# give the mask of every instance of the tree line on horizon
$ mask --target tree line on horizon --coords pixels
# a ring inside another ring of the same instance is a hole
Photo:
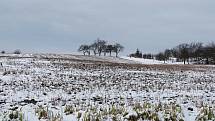
[[[209,44],[205,45],[202,43],[198,42],[194,42],[192,43],[184,43],[172,48],[173,49],[167,49],[164,51],[157,54],[143,54],[137,49],[138,50],[134,53],[129,55],[131,57],[143,58],[148,59],[154,59],[162,61],[164,61],[164,63],[172,58],[176,58],[177,62],[183,62],[184,64],[192,62],[196,64],[215,64],[215,43],[213,42]]]
[[[18,50],[16,50],[11,54],[21,54],[21,50],[17,49]],[[0,53],[2,54],[6,54],[6,51],[4,50],[3,49]]]
[[[116,57],[118,57],[119,53],[124,50],[124,48],[121,44],[117,43],[113,44],[109,44],[108,41],[104,40],[102,40],[98,38],[95,42],[89,45],[85,44],[81,45],[80,46],[78,50],[79,52],[83,52],[84,55],[91,55],[92,52],[95,55],[101,56],[103,52],[104,56],[106,56],[108,52],[110,57],[111,55],[112,57],[112,53],[115,53]]]

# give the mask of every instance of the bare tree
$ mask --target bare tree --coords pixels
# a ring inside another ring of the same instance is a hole
[[[97,44],[97,48],[99,56],[101,56],[101,54],[105,48],[106,42],[107,41],[103,40],[97,39],[96,44]]]
[[[114,47],[112,46],[114,45],[107,45],[106,48],[106,52],[108,52],[111,57]]]
[[[113,45],[113,50],[116,54],[116,57],[118,57],[118,54],[125,49],[124,48],[121,44],[115,43],[117,44]]]
[[[191,43],[190,46],[189,52],[189,56],[196,61],[199,61],[201,56],[201,52],[203,47],[203,44],[201,43]]]
[[[185,44],[181,44],[176,47],[178,51],[178,57],[183,60],[184,64],[186,64],[186,60],[189,64],[189,44],[183,43]]]
[[[78,50],[79,52],[83,52],[83,53],[85,56],[87,52],[89,56],[90,54],[90,46],[86,45],[81,45]]]
[[[171,50],[170,49],[166,49],[164,52],[165,61],[169,60],[169,59],[171,56]]]
[[[105,44],[102,50],[102,51],[104,55],[105,57],[107,52],[108,54],[107,45]]]
[[[96,54],[97,56],[98,50],[98,46],[96,42],[90,45],[90,50],[92,50],[95,56]]]

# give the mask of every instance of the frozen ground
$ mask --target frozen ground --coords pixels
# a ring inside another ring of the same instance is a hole
[[[177,65],[142,65],[130,60],[123,59],[119,59],[112,57],[96,57],[92,56],[88,57],[75,55],[31,54],[23,55],[9,55],[0,58],[0,88],[0,120],[5,121],[11,120],[28,121],[117,121],[163,121],[168,120],[176,121],[215,120],[214,114],[215,108],[215,67],[211,66]]]

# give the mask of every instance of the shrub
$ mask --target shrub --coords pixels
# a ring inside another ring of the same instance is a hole
[[[1,51],[1,54],[5,54],[6,52],[5,51]]]
[[[15,49],[14,54],[21,54],[21,51],[20,50],[16,50]]]

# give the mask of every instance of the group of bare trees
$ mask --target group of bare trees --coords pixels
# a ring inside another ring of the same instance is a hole
[[[156,55],[156,59],[159,60],[167,61],[168,60],[172,57],[175,58],[177,58],[178,61],[183,61],[184,63],[184,64],[192,62],[199,64],[215,64],[215,45],[214,43],[210,43],[210,44],[204,46],[203,43],[189,43],[191,44],[183,43],[185,44],[181,44],[171,49],[167,49],[163,52],[160,53]]]
[[[91,53],[92,51],[94,55],[98,55],[101,56],[103,52],[104,56],[106,56],[107,52],[111,57],[114,52],[117,58],[119,54],[122,50],[123,52],[124,47],[120,44],[116,43],[117,44],[108,44],[108,42],[104,40],[97,39],[93,44],[89,45],[81,45],[78,50],[79,52],[83,52],[84,55],[91,55]]]
[[[164,51],[157,54],[144,54],[137,49],[137,51],[136,52],[129,55],[131,57],[141,58],[150,59],[154,59],[166,62],[166,61],[176,59],[176,61],[181,62],[185,63],[184,64],[188,63],[189,64],[191,62],[197,64],[215,64],[215,43],[212,42],[212,43],[204,45],[205,44],[201,43],[197,42],[198,43],[192,42],[194,43],[184,43],[177,46],[171,49],[167,49]]]

